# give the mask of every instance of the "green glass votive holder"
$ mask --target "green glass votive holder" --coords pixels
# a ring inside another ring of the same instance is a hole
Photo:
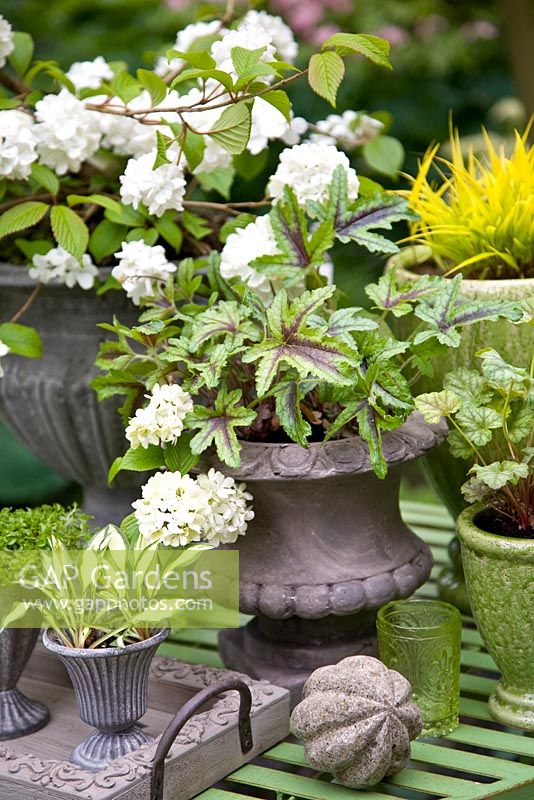
[[[461,615],[457,608],[447,603],[429,600],[398,600],[390,603],[380,609],[377,618],[379,657],[386,666],[397,671],[410,681],[412,688],[412,699],[423,712],[423,730],[420,736],[440,736],[451,732],[459,723],[461,632],[462,628]]]

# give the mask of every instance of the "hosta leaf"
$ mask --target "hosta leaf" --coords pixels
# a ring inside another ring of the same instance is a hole
[[[3,213],[0,217],[0,239],[6,236],[33,226],[37,224],[44,216],[50,207],[47,204],[35,201],[28,201],[14,206]]]
[[[377,283],[369,285],[365,288],[366,293],[378,309],[384,311],[391,311],[396,318],[411,313],[414,303],[438,289],[436,279],[429,276],[423,276],[412,282],[398,287],[395,270],[391,270],[379,279]]]
[[[392,65],[389,59],[390,43],[386,39],[372,35],[366,34],[356,34],[339,32],[332,35],[322,44],[322,49],[333,47],[339,54],[344,55],[353,53],[363,55],[374,63],[381,66],[391,69]]]
[[[529,477],[529,468],[526,463],[507,460],[499,462],[497,461],[485,466],[477,464],[472,467],[470,472],[474,474],[475,478],[483,482],[485,485],[494,490],[498,490],[509,484],[516,485],[520,479]]]
[[[477,447],[483,446],[491,441],[493,435],[491,431],[502,427],[502,420],[501,416],[495,409],[485,406],[476,406],[464,405],[458,412],[456,419],[468,437]]]
[[[251,127],[251,114],[250,105],[244,102],[240,102],[225,109],[219,118],[214,124],[212,128],[209,132],[210,137],[223,147],[227,151],[236,156],[244,151],[249,140]]]
[[[232,467],[238,467],[240,462],[240,448],[235,429],[253,424],[257,412],[238,405],[241,399],[241,390],[236,390],[229,393],[222,389],[218,395],[214,409],[196,405],[188,419],[189,427],[200,429],[198,433],[193,437],[190,444],[192,453],[199,455],[207,449],[214,443],[219,457],[223,462]]]
[[[310,58],[308,76],[309,84],[316,94],[325,99],[335,108],[337,92],[345,73],[345,67],[342,59],[338,53],[331,51],[324,52],[315,54]]]
[[[497,351],[491,348],[487,348],[480,351],[476,354],[482,361],[481,367],[483,375],[490,384],[492,386],[506,395],[509,391],[518,392],[523,395],[528,391],[531,381],[527,370],[508,364]]]
[[[444,417],[448,417],[457,412],[460,407],[460,398],[453,392],[449,390],[445,390],[438,392],[425,393],[418,396],[414,399],[415,408],[422,414],[426,422],[431,423],[437,423]]]
[[[72,255],[80,262],[85,251],[86,252],[89,240],[89,231],[84,221],[71,209],[66,206],[57,205],[52,207],[51,216],[51,221],[52,231],[57,243]]]
[[[493,392],[486,385],[483,377],[475,370],[462,367],[454,372],[447,374],[444,378],[443,382],[444,388],[453,392],[461,401],[473,406],[483,405],[489,402],[493,397]]]
[[[9,347],[10,351],[17,355],[33,358],[38,358],[42,356],[43,350],[43,346],[42,341],[37,331],[33,328],[29,326],[10,322],[0,323],[0,341]]]
[[[304,418],[302,414],[300,404],[304,397],[304,393],[300,387],[298,381],[288,381],[279,385],[274,392],[276,413],[284,430],[292,440],[304,447],[308,447],[307,437],[311,434],[311,426]]]

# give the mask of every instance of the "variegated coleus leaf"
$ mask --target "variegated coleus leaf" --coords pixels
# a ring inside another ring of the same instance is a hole
[[[192,349],[196,350],[209,340],[217,340],[225,345],[228,349],[232,349],[246,340],[257,341],[260,337],[260,331],[256,323],[250,320],[250,312],[243,304],[239,304],[235,301],[220,301],[217,305],[210,307],[195,317],[192,334],[190,340]]]
[[[196,405],[186,420],[187,425],[193,429],[198,428],[198,432],[189,443],[193,454],[199,455],[207,449],[214,443],[216,448],[218,457],[230,467],[239,467],[241,447],[236,434],[236,428],[251,425],[256,416],[256,412],[240,404],[242,396],[241,390],[237,389],[229,392],[225,389],[220,389],[213,408]]]
[[[282,427],[291,439],[303,447],[308,447],[308,437],[311,433],[311,427],[309,423],[303,416],[301,409],[301,404],[307,391],[298,379],[285,381],[276,386],[274,390],[275,404],[276,413]]]
[[[398,286],[395,270],[389,270],[385,275],[381,276],[377,283],[368,285],[365,289],[366,293],[373,302],[375,307],[381,311],[391,312],[396,318],[411,313],[414,303],[438,290],[439,279],[426,275],[420,277],[409,283]]]
[[[337,238],[344,243],[351,241],[356,242],[372,252],[396,253],[399,249],[395,243],[381,235],[376,233],[375,229],[390,230],[395,222],[416,218],[405,199],[396,194],[378,193],[373,197],[351,201],[348,194],[348,184],[346,170],[340,164],[334,172],[327,202],[322,204],[315,202],[309,204],[310,212],[323,223],[330,220]]]

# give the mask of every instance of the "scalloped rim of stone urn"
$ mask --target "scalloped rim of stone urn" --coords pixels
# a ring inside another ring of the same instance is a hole
[[[257,480],[281,480],[292,478],[314,480],[342,474],[359,474],[372,472],[367,444],[360,436],[354,436],[327,442],[311,443],[307,449],[295,443],[270,443],[241,441],[242,448],[240,466],[233,469],[222,463],[214,455],[209,462],[225,473],[238,479]],[[419,412],[414,412],[404,425],[393,431],[386,431],[382,438],[383,450],[386,461],[391,466],[416,459],[444,441],[448,429],[446,423],[427,424]]]

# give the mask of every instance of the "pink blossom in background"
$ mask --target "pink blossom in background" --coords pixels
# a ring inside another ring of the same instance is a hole
[[[391,23],[390,25],[384,25],[375,31],[375,35],[379,36],[389,41],[392,47],[406,43],[410,38],[410,34],[406,29]]]
[[[462,25],[459,32],[469,41],[473,42],[482,39],[490,40],[498,38],[500,34],[499,29],[492,23],[486,20],[476,20]]]
[[[187,9],[191,4],[193,0],[164,0],[164,5],[166,5],[169,9],[174,10],[181,11]]]
[[[338,31],[339,27],[332,24],[320,24],[324,19],[326,12],[330,11],[340,13],[349,13],[353,8],[351,0],[271,0],[271,12],[282,15],[298,36],[305,41],[315,44],[320,44],[329,36]]]
[[[444,16],[436,14],[431,14],[417,22],[414,28],[416,34],[422,41],[428,41],[448,29],[449,25],[448,20]]]

